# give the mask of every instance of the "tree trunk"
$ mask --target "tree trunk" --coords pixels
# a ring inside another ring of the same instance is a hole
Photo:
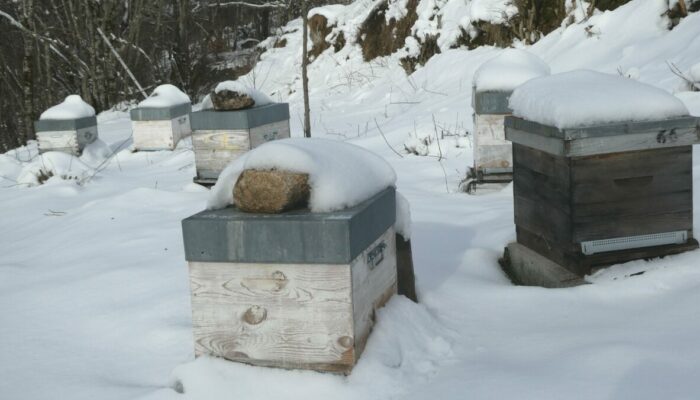
[[[308,95],[308,76],[307,72],[308,66],[308,0],[302,0],[302,11],[303,26],[302,33],[303,37],[302,40],[303,44],[302,59],[302,81],[304,105],[304,137],[311,137],[310,122],[309,93]]]
[[[23,46],[22,79],[23,89],[22,87],[23,101],[23,118],[24,132],[22,140],[24,142],[27,140],[34,139],[33,122],[35,113],[33,96],[34,88],[33,66],[34,38],[29,34],[25,34]],[[34,7],[33,0],[25,0],[23,3],[23,9],[21,15],[21,22],[25,27],[33,32],[33,19]]]

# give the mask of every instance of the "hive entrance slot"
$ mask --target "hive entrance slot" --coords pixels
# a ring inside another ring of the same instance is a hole
[[[585,255],[590,255],[598,253],[647,247],[675,244],[681,244],[687,242],[687,231],[675,231],[662,233],[623,237],[581,242],[582,253]]]

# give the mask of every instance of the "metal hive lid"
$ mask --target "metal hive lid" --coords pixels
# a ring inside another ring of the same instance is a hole
[[[190,261],[221,262],[332,264],[348,264],[394,224],[396,216],[395,188],[390,187],[362,203],[348,209],[326,213],[312,213],[307,210],[299,210],[278,214],[254,214],[242,212],[232,207],[219,210],[209,210],[201,212],[183,220],[182,225],[186,259]]]
[[[506,133],[506,139],[515,143],[538,149],[558,156],[581,156],[619,152],[692,145],[700,141],[700,118],[689,116],[660,120],[604,124],[562,129],[538,123],[513,116],[506,116],[504,122]]]

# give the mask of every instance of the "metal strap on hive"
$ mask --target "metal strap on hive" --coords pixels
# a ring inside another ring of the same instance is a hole
[[[674,244],[681,244],[687,242],[687,231],[677,231],[671,232],[634,236],[614,238],[582,242],[581,245],[583,255],[589,255],[604,252],[656,246]]]

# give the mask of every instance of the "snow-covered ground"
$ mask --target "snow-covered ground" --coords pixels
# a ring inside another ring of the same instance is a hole
[[[398,188],[410,202],[413,221],[412,238],[420,305],[397,296],[382,310],[362,358],[350,376],[258,368],[206,358],[193,360],[188,278],[179,220],[205,208],[209,191],[191,183],[194,172],[192,147],[187,139],[173,151],[131,153],[125,150],[104,164],[104,155],[129,145],[130,125],[127,114],[102,114],[99,118],[100,139],[108,146],[88,151],[79,161],[89,169],[80,182],[52,177],[41,186],[16,185],[17,177],[37,164],[18,161],[33,156],[28,148],[0,155],[0,255],[0,398],[15,399],[330,399],[696,399],[700,390],[700,348],[696,343],[700,328],[700,251],[648,262],[637,261],[611,268],[588,279],[596,284],[560,290],[512,286],[496,264],[504,245],[515,238],[510,187],[469,196],[456,190],[472,159],[468,133],[471,129],[471,84],[475,68],[501,51],[493,48],[445,51],[407,78],[393,56],[363,63],[357,49],[346,48],[335,54],[331,47],[310,65],[313,136],[347,140],[381,154],[396,170]],[[661,0],[635,0],[623,7],[551,34],[528,49],[551,65],[554,74],[582,67],[609,73],[622,72],[672,93],[682,89],[682,81],[668,70],[667,60],[685,71],[700,62],[700,14],[691,15],[671,32],[662,29]],[[298,36],[289,35],[287,47],[268,51],[248,80],[273,98],[291,102],[293,136],[301,136],[301,102]],[[406,154],[402,144],[412,138],[428,139],[429,158]],[[694,115],[700,115],[700,93],[677,93]],[[700,162],[695,154],[695,205],[700,208]],[[402,156],[396,155],[386,144],[382,135]]]

